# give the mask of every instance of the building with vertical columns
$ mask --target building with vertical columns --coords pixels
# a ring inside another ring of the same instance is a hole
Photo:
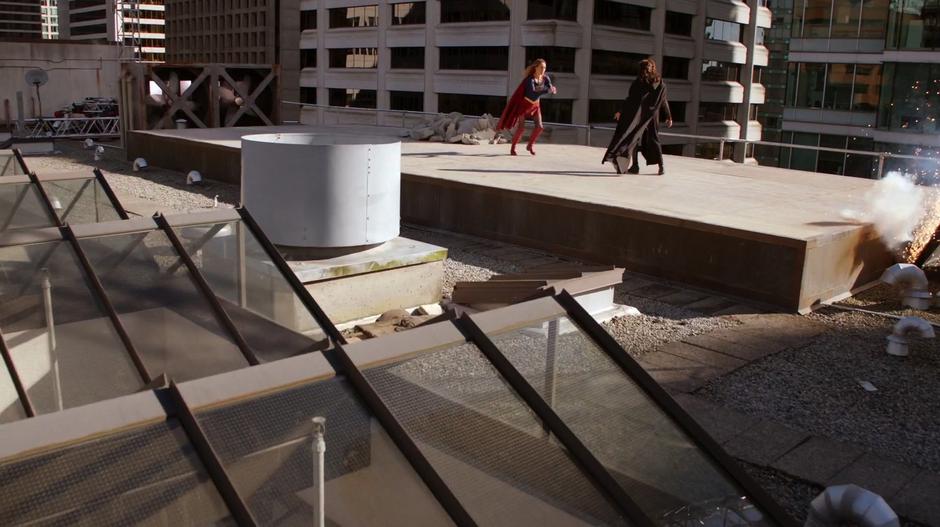
[[[66,40],[84,40],[102,42],[117,42],[135,49],[135,58],[144,61],[160,62],[164,60],[165,46],[165,11],[164,0],[60,0],[58,4],[59,16],[59,38]]]
[[[35,0],[0,0],[0,40],[37,40],[42,39],[42,14],[39,3]]]
[[[836,0],[786,0],[780,11],[791,11],[793,15],[781,20],[780,32],[788,32],[785,91],[776,88],[783,103],[780,136],[783,142],[812,146],[915,155],[940,158],[940,4],[935,0],[867,0],[863,2],[843,2]],[[879,173],[877,157],[822,151],[760,148],[757,159],[791,168],[870,178]],[[940,179],[940,163],[907,161],[888,157],[885,161],[884,171],[897,169],[928,176],[934,181]]]
[[[769,53],[762,43],[765,28],[770,26],[771,14],[767,6],[751,6],[739,0],[484,0],[480,1],[440,0],[410,2],[355,0],[300,0],[300,102],[385,109],[499,114],[509,93],[515,88],[527,63],[538,57],[545,58],[559,93],[544,100],[543,115],[547,122],[610,124],[635,75],[637,61],[647,57],[655,58],[665,77],[676,126],[671,131],[719,137],[759,139],[761,127],[754,119],[756,107],[764,102],[764,90],[759,81]],[[668,138],[666,151],[716,158],[718,142],[690,143],[688,139]],[[607,140],[598,132],[592,138],[597,145]],[[733,149],[723,152],[729,158]]]

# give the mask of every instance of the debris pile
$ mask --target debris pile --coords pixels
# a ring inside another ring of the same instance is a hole
[[[497,136],[495,128],[499,120],[487,113],[480,117],[469,117],[457,112],[452,113],[426,117],[423,122],[419,123],[410,130],[410,138],[418,140],[424,140],[436,142],[459,143],[470,145],[476,145],[494,140]]]

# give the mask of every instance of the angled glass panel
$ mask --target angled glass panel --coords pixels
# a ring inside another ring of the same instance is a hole
[[[174,227],[185,249],[208,282],[225,310],[261,361],[270,361],[327,348],[330,343],[321,328],[249,229],[239,221],[179,227]]]
[[[61,222],[74,225],[118,220],[122,219],[97,179],[93,178],[43,181],[41,183]]]
[[[0,361],[0,424],[14,421],[26,418],[26,414],[9,372],[4,364]]]
[[[12,150],[0,150],[0,177],[4,176],[21,174],[22,172],[14,154]]]
[[[42,202],[39,192],[32,183],[16,183],[0,184],[0,232],[16,229],[31,228],[38,228],[55,226],[55,221],[47,211]]]
[[[495,344],[598,459],[604,464],[626,492],[658,525],[728,525],[769,526],[775,524],[745,498],[742,490],[719,470],[666,413],[656,405],[620,367],[567,317],[561,307],[556,304],[558,314],[513,324],[506,329],[486,333]],[[499,326],[491,320],[487,327]]]
[[[108,526],[131,525],[163,526],[172,525],[235,525],[220,495],[212,483],[180,425],[174,418],[29,456],[0,460],[0,525],[57,525]]]
[[[324,510],[327,525],[365,527],[395,525],[425,527],[453,525],[449,517],[380,425],[358,401],[346,380],[331,378],[196,412],[197,418],[239,492],[260,525],[314,525],[319,490],[315,481],[320,461],[314,448],[312,417],[325,417],[324,490]]]
[[[622,525],[627,523],[575,463],[554,436],[545,431],[540,420],[502,378],[478,348],[461,340],[374,364],[360,363],[360,369],[451,490],[478,524],[484,526],[542,525],[547,526]]]
[[[14,364],[37,414],[47,413],[132,393],[140,389],[142,381],[112,323],[92,292],[72,246],[65,241],[50,242],[0,248],[0,328]]]
[[[163,231],[151,231],[81,239],[81,245],[151,376],[155,377],[163,373],[178,381],[189,380],[248,366],[247,360],[217,318],[208,300],[201,294],[188,270]]]

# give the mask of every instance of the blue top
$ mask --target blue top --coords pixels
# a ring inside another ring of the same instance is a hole
[[[533,76],[528,77],[525,81],[525,97],[532,102],[537,102],[542,95],[550,92],[552,85],[550,78],[546,75],[543,74],[541,82],[537,82]]]

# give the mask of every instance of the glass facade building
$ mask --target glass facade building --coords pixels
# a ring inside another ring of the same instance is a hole
[[[913,155],[936,158],[940,150],[940,31],[940,3],[936,0],[867,0],[859,2],[843,2],[832,0],[787,0],[774,7],[775,27],[770,30],[766,44],[773,52],[765,80],[769,101],[780,100],[783,107],[765,106],[760,117],[766,139],[794,144],[881,153]],[[908,160],[876,155],[849,154],[801,149],[758,147],[756,156],[761,163],[859,177],[876,177],[883,172],[897,170],[932,180],[940,174],[940,162],[927,160]]]

